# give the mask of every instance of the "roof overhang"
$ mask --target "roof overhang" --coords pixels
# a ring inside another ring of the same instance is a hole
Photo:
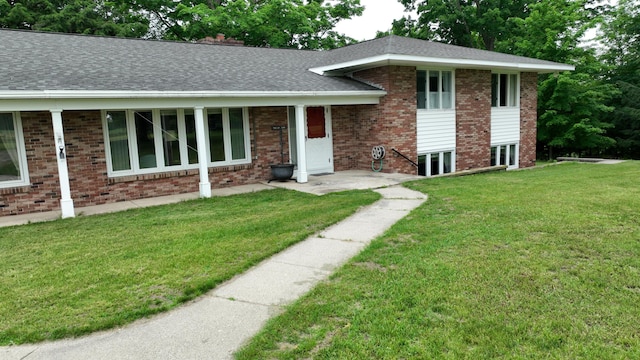
[[[556,63],[538,63],[516,62],[486,61],[482,60],[441,58],[390,54],[382,55],[308,69],[317,74],[331,76],[341,75],[376,67],[392,65],[421,67],[422,66],[456,68],[475,69],[500,70],[526,72],[547,73],[562,71],[571,71],[575,70],[575,66]]]
[[[203,107],[239,107],[315,105],[354,105],[377,104],[387,92],[380,90],[346,91],[283,91],[265,92],[243,91],[230,92],[208,91],[82,91],[56,90],[34,91],[10,91],[2,90],[0,94],[0,111],[45,111],[53,109],[70,110],[134,109],[139,108],[180,108]]]

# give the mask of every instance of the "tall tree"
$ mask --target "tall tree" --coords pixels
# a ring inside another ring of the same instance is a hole
[[[344,45],[353,40],[333,30],[338,21],[361,15],[363,10],[359,0],[339,0],[335,1],[313,0],[184,0],[180,1],[166,0],[137,0],[133,3],[139,11],[144,11],[152,15],[155,27],[155,35],[159,37],[182,40],[195,40],[220,33],[244,41],[246,45],[286,48],[328,49]]]
[[[394,22],[392,31],[398,35],[408,35],[413,37],[438,41],[462,46],[494,50],[496,43],[506,39],[511,36],[514,27],[513,18],[525,18],[528,14],[528,6],[534,0],[398,0],[408,10],[417,12],[419,19],[403,18]]]
[[[545,150],[550,159],[558,155],[600,155],[607,149],[615,145],[615,140],[607,135],[607,130],[613,127],[609,116],[613,108],[606,104],[617,94],[617,90],[602,77],[604,68],[596,55],[595,49],[583,46],[582,41],[586,33],[600,22],[603,8],[594,4],[589,0],[543,0],[530,6],[529,15],[525,18],[512,20],[515,26],[512,36],[498,44],[497,50],[514,54],[552,61],[573,64],[577,69],[573,72],[564,72],[559,74],[543,75],[539,77],[538,116],[538,150]]]
[[[613,128],[608,131],[609,135],[616,139],[617,145],[612,154],[619,157],[626,157],[640,159],[640,2],[636,0],[621,0],[607,16],[607,21],[602,25],[603,39],[609,48],[602,58],[610,66],[609,79],[619,90],[619,95],[612,99],[610,103],[615,109],[612,115]]]
[[[113,0],[109,1],[101,0],[96,1],[90,0],[0,0],[0,28],[7,28],[46,31],[103,35],[126,37],[140,37],[148,33],[149,20],[142,14],[132,12],[128,6],[128,1],[122,0]]]

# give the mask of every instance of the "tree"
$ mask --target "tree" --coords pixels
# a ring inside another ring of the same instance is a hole
[[[126,0],[103,1],[81,0],[0,0],[0,28],[7,28],[58,32],[90,34],[126,37],[140,37],[148,33],[149,21],[141,14],[130,11]]]
[[[551,158],[558,155],[600,155],[609,148],[615,145],[615,140],[607,135],[607,130],[613,127],[610,117],[613,107],[606,105],[618,92],[602,75],[605,69],[597,57],[595,49],[582,46],[581,40],[589,29],[593,29],[601,20],[603,8],[595,5],[588,0],[545,0],[531,5],[529,15],[525,18],[512,20],[515,26],[512,37],[498,44],[497,49],[504,52],[546,60],[576,65],[576,71],[540,76],[538,99],[538,148],[547,150],[546,154]]]
[[[340,20],[361,15],[363,10],[359,0],[146,0],[0,0],[0,28],[7,28],[116,36],[139,37],[191,41],[221,33],[242,41],[248,45],[287,48],[328,49],[345,45],[355,40],[332,30]]]
[[[538,150],[546,150],[546,156],[552,160],[554,156],[565,155],[591,156],[600,155],[607,149],[615,145],[615,140],[607,135],[607,130],[613,127],[607,116],[614,109],[606,104],[616,93],[615,87],[601,81],[594,81],[591,75],[584,72],[566,73],[544,76],[540,82],[539,87],[538,134]]]
[[[409,0],[398,0],[410,11],[417,10],[418,19],[404,18],[394,21],[392,30],[395,34],[438,41],[456,45],[490,50],[494,50],[496,43],[509,38],[513,32],[514,24],[512,20],[516,18],[525,18],[528,14],[528,7],[532,0],[431,0],[427,1]]]
[[[604,41],[609,47],[608,51],[604,54],[603,59],[611,69],[608,74],[609,81],[619,89],[619,95],[610,100],[609,104],[615,108],[612,117],[613,128],[608,131],[609,135],[617,140],[617,145],[611,155],[640,159],[640,101],[640,51],[640,3],[636,0],[623,0],[607,14],[607,20],[602,27],[602,36]]]
[[[341,0],[332,2],[321,0],[186,0],[179,1],[167,0],[139,0],[134,3],[138,6],[137,10],[146,12],[152,15],[152,22],[156,25],[155,36],[186,41],[196,40],[221,33],[233,38],[244,41],[246,45],[285,48],[328,49],[344,45],[354,40],[332,30],[338,21],[361,15],[363,8],[358,0]]]

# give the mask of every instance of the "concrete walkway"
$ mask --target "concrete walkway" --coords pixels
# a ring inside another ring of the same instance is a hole
[[[257,333],[269,318],[281,312],[283,307],[297,299],[368,245],[370,241],[381,235],[391,226],[425,201],[426,195],[392,184],[388,187],[375,190],[384,197],[378,202],[363,208],[347,219],[268,259],[246,272],[219,286],[207,294],[172,311],[113,330],[94,334],[80,338],[22,346],[0,347],[0,359],[66,359],[230,359],[233,353],[245,342]],[[315,185],[311,184],[307,189],[316,187],[315,193],[322,193],[323,185],[330,180],[321,180]]]

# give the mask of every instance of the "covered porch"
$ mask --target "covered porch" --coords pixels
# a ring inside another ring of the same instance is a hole
[[[286,95],[258,94],[217,97],[189,94],[112,94],[75,94],[79,99],[65,93],[49,95],[54,99],[32,102],[24,100],[0,101],[0,111],[15,131],[15,142],[20,161],[18,170],[22,177],[19,184],[0,184],[0,204],[4,215],[11,217],[29,212],[34,219],[41,212],[60,210],[61,218],[73,217],[91,206],[198,191],[198,197],[212,197],[211,190],[255,183],[269,179],[269,165],[281,162],[281,149],[275,125],[284,127],[286,163],[296,163],[295,181],[306,182],[309,174],[333,170],[333,139],[331,109],[336,106],[372,105],[378,103],[383,91],[353,93],[299,93]],[[308,125],[315,109],[320,125]]]

